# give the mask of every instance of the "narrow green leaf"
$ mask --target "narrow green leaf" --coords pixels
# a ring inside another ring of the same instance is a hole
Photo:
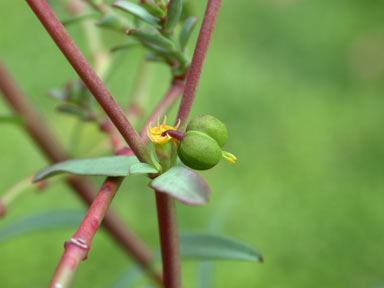
[[[90,12],[75,16],[62,20],[61,23],[65,26],[67,26],[90,18],[98,16],[98,13],[94,12]]]
[[[159,18],[163,18],[166,14],[166,12],[157,5],[148,1],[146,1],[142,3],[143,7],[150,13],[154,16]]]
[[[47,92],[49,96],[53,98],[61,101],[65,101],[69,99],[69,94],[68,89],[62,88],[60,89],[51,89]]]
[[[141,45],[141,43],[137,41],[130,41],[125,43],[124,43],[113,46],[110,50],[112,53],[123,50],[132,48],[136,46]]]
[[[147,42],[153,45],[155,45],[165,49],[172,50],[176,47],[175,46],[174,42],[165,37],[156,31],[152,31],[136,29],[132,29],[128,30],[127,35],[131,35],[135,37],[139,40],[143,42]]]
[[[119,276],[117,280],[115,280],[113,284],[112,284],[107,287],[116,288],[122,288],[131,287],[144,275],[143,270],[140,266],[136,265],[132,266],[134,267],[131,267],[126,271]]]
[[[157,170],[151,165],[144,163],[140,163],[138,159],[134,156],[110,156],[106,157],[83,159],[75,159],[57,163],[42,170],[35,175],[34,182],[38,181],[62,172],[66,172],[79,175],[108,176],[112,176],[116,177],[137,174],[157,173]]]
[[[184,50],[196,25],[197,23],[197,17],[193,16],[189,16],[184,22],[181,29],[179,37],[180,44],[181,50]]]
[[[235,260],[254,261],[263,262],[262,256],[257,249],[243,242],[226,236],[205,234],[182,234],[180,237],[180,249],[182,258],[185,259],[212,260],[221,260],[219,259]]]
[[[65,210],[63,211],[59,211],[45,212],[40,214],[29,216],[28,217],[14,222],[4,227],[0,227],[0,242],[22,235],[34,232],[38,232],[51,229],[55,229],[71,227],[76,226],[80,224],[85,215],[85,211],[71,210]]]
[[[22,117],[17,115],[0,115],[0,124],[4,123],[17,124],[23,124],[23,122],[24,122]]]
[[[86,117],[86,112],[81,108],[77,106],[70,104],[62,104],[58,106],[57,105],[56,110],[62,113],[64,113],[78,116],[81,119],[85,119]]]
[[[170,169],[156,178],[150,183],[150,187],[160,192],[168,194],[183,203],[189,205],[201,205],[206,204],[208,200],[210,195],[210,191],[208,186],[202,178],[196,172],[181,166],[175,166]]]
[[[179,21],[182,11],[183,1],[181,0],[171,0],[167,13],[167,16],[164,28],[165,32],[169,34],[172,34],[174,29]]]
[[[115,14],[113,13],[104,13],[102,17],[96,24],[101,27],[116,30],[124,30],[129,28],[127,26],[122,19]]]
[[[134,3],[123,0],[117,0],[113,2],[112,6],[113,6],[129,13],[152,25],[156,25],[160,24],[161,20],[157,18],[150,14],[147,10],[140,6]]]

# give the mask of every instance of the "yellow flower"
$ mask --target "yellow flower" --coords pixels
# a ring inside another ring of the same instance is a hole
[[[158,125],[154,127],[153,128],[151,122],[147,127],[147,135],[152,142],[156,144],[165,144],[169,142],[173,138],[167,134],[168,135],[162,136],[162,135],[165,131],[170,130],[177,130],[180,124],[180,120],[175,127],[170,126],[166,125],[166,116],[164,116],[163,122],[161,125],[159,120],[158,118],[157,124]]]

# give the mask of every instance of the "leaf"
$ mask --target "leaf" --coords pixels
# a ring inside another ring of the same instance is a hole
[[[58,106],[57,105],[56,110],[59,112],[74,115],[78,116],[80,119],[85,120],[86,120],[87,116],[87,114],[85,110],[80,107],[70,104],[62,104]]]
[[[127,49],[129,49],[135,47],[139,45],[141,45],[141,43],[135,40],[133,41],[131,41],[124,43],[113,46],[110,50],[112,53]]]
[[[69,99],[69,91],[68,93],[67,89],[61,88],[63,89],[51,89],[47,92],[49,96],[55,99],[59,100],[64,101]]]
[[[182,259],[216,260],[224,259],[229,260],[235,260],[254,261],[263,262],[262,256],[257,249],[243,242],[226,236],[207,234],[182,234],[180,237],[180,248]]]
[[[136,29],[132,29],[128,30],[127,35],[131,35],[143,42],[147,42],[151,44],[165,49],[172,50],[176,47],[175,46],[174,42],[165,37],[156,31],[151,31]]]
[[[112,13],[105,13],[101,18],[96,24],[101,27],[106,28],[117,30],[125,29],[123,28],[126,27],[125,24],[122,19],[117,16],[116,14]]]
[[[112,284],[107,287],[115,288],[119,288],[132,287],[134,283],[138,281],[143,275],[143,271],[141,267],[137,265],[133,265],[135,266],[129,268],[128,270],[123,273],[115,280],[113,284]]]
[[[80,224],[85,215],[85,211],[71,210],[65,210],[63,211],[58,211],[46,212],[28,217],[14,222],[4,227],[0,228],[0,242],[25,234],[51,229],[55,229],[71,227],[76,226]]]
[[[179,37],[180,44],[181,50],[184,50],[196,25],[197,23],[197,17],[193,16],[189,16],[184,22],[181,29]]]
[[[183,203],[189,205],[201,205],[206,204],[208,200],[210,195],[210,190],[208,186],[202,178],[196,172],[181,166],[175,166],[170,169],[156,178],[150,183],[150,187],[154,189],[159,192],[165,193],[173,197]]]
[[[151,1],[145,1],[147,2],[142,2],[143,7],[150,13],[154,16],[159,18],[163,18],[166,14],[166,12],[158,6],[156,4],[149,2]]]
[[[81,21],[90,18],[98,16],[98,13],[94,12],[89,12],[79,15],[75,16],[62,20],[61,23],[65,26],[67,26]]]
[[[24,122],[24,121],[22,117],[17,115],[12,115],[12,114],[10,115],[0,115],[0,124],[6,123],[19,124],[23,124]]]
[[[170,4],[168,9],[167,16],[164,28],[165,32],[169,34],[172,34],[174,29],[178,22],[179,22],[182,10],[183,2],[182,0],[171,0]]]
[[[112,6],[113,6],[129,13],[133,15],[150,24],[155,25],[157,26],[161,21],[160,19],[155,17],[148,12],[147,10],[140,6],[134,3],[123,0],[117,0],[113,2]]]
[[[34,178],[34,182],[47,178],[61,172],[66,172],[79,175],[108,176],[112,176],[116,177],[137,174],[157,173],[157,170],[151,165],[144,163],[140,163],[138,159],[134,156],[111,156],[107,157],[80,159],[69,160],[55,164],[44,169],[37,173]]]

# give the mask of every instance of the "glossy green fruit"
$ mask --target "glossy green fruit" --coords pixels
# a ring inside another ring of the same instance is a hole
[[[199,131],[188,131],[185,135],[184,139],[180,143],[178,149],[178,155],[181,161],[187,166],[193,169],[200,170],[206,170],[211,168],[215,166],[220,160],[222,156],[222,151],[216,140],[204,133]]]
[[[220,147],[223,147],[227,140],[228,136],[228,132],[225,124],[216,118],[210,115],[198,115],[191,120],[187,126],[186,131],[200,131],[208,135],[216,141]]]

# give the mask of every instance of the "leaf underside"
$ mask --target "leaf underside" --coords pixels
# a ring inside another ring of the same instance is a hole
[[[180,237],[180,249],[182,258],[185,259],[212,260],[233,260],[254,261],[263,262],[262,256],[257,249],[243,242],[226,236],[207,234],[182,234]]]
[[[67,172],[72,174],[94,176],[110,176],[115,177],[126,176],[136,174],[156,173],[157,171],[154,167],[148,164],[139,162],[139,160],[134,156],[111,156],[107,157],[80,159],[69,160],[55,164],[44,169],[37,173],[34,178],[34,182],[50,177],[59,173]]]
[[[69,228],[80,224],[82,220],[85,215],[85,211],[71,210],[65,210],[63,211],[59,211],[45,212],[35,215],[29,216],[23,219],[15,221],[7,226],[0,228],[0,242],[22,235],[35,232],[40,232],[45,230],[56,229]]]
[[[202,205],[208,202],[210,194],[210,190],[208,186],[202,178],[194,171],[181,166],[175,166],[163,174],[162,174],[156,178],[150,183],[150,187],[161,193],[165,193],[185,204],[190,205]]]

